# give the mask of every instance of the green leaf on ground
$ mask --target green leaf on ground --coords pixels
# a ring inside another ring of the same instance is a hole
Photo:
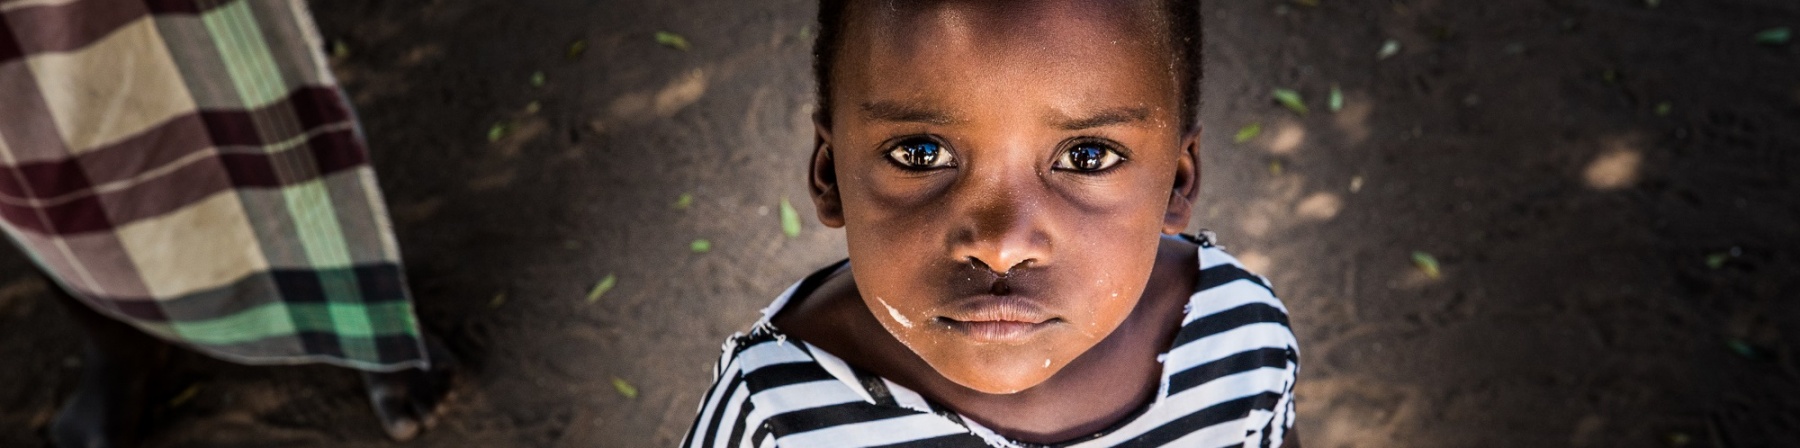
[[[1328,107],[1330,111],[1337,112],[1342,109],[1344,100],[1342,90],[1338,84],[1333,83],[1328,98]]]
[[[1268,164],[1268,170],[1272,175],[1279,176],[1284,173],[1284,165],[1280,159],[1271,159]]]
[[[814,37],[814,33],[813,28],[809,25],[803,25],[798,32],[798,38],[805,40],[809,40]]]
[[[586,302],[591,304],[596,302],[605,294],[616,286],[617,279],[615,275],[610,273],[591,288],[586,297]]]
[[[1244,126],[1238,130],[1234,137],[1234,143],[1244,143],[1260,135],[1262,131],[1262,126],[1260,122],[1256,122]]]
[[[690,248],[693,253],[705,253],[711,250],[712,246],[709,240],[703,239],[696,239],[690,243]]]
[[[505,292],[502,292],[497,294],[492,298],[488,304],[489,309],[497,309],[503,305],[507,300],[507,296]]]
[[[693,195],[690,193],[682,193],[672,205],[673,208],[678,209],[687,209],[692,206],[694,199]]]
[[[1414,251],[1411,255],[1412,262],[1430,278],[1438,278],[1441,274],[1439,262],[1431,254],[1421,251]]]
[[[638,394],[637,388],[623,379],[618,377],[613,377],[611,380],[613,386],[618,393],[626,398],[631,399],[637,398]]]
[[[1275,100],[1282,105],[1300,115],[1305,115],[1310,111],[1304,103],[1299,93],[1291,89],[1277,88],[1272,90],[1272,95]]]
[[[196,397],[200,389],[200,384],[191,384],[168,402],[168,407],[173,408],[179,407]]]
[[[541,106],[540,102],[535,100],[530,102],[525,106],[524,111],[527,114],[535,114],[541,110]]]
[[[331,46],[331,56],[335,59],[342,59],[349,56],[350,50],[347,44],[341,40],[333,40]]]
[[[1660,117],[1664,117],[1669,116],[1672,112],[1672,103],[1666,101],[1658,103],[1655,107],[1655,114]]]
[[[545,73],[541,71],[536,71],[532,73],[529,82],[534,87],[542,87],[546,84],[547,78]]]
[[[1731,258],[1731,254],[1724,252],[1709,254],[1705,259],[1706,266],[1711,269],[1718,269],[1724,266],[1727,261]]]
[[[798,213],[791,204],[788,199],[784,197],[780,203],[780,216],[783,233],[790,238],[799,236],[801,230],[801,223]]]
[[[1377,53],[1378,60],[1384,60],[1398,54],[1401,49],[1401,45],[1397,40],[1389,39],[1384,41]]]
[[[1693,438],[1688,434],[1681,432],[1670,432],[1664,436],[1664,443],[1668,446],[1674,448],[1682,448],[1687,446],[1693,442]]]
[[[487,133],[487,138],[489,142],[497,142],[506,136],[510,131],[510,127],[507,123],[501,122],[496,122],[491,125]]]
[[[1734,353],[1747,359],[1758,360],[1762,359],[1762,351],[1753,345],[1741,339],[1732,339],[1727,341],[1727,347]]]
[[[1777,27],[1761,31],[1755,34],[1755,41],[1760,44],[1771,45],[1782,45],[1788,43],[1791,38],[1791,29],[1787,27]]]
[[[662,45],[682,51],[689,51],[690,45],[683,35],[665,31],[658,31],[655,35],[656,42]]]
[[[566,59],[573,60],[578,58],[584,53],[587,48],[587,42],[584,40],[577,40],[570,43],[565,54]]]

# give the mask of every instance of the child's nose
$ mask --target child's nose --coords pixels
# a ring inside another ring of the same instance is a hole
[[[1037,209],[1046,201],[1031,197],[1028,186],[1013,186],[991,190],[985,194],[975,194],[969,202],[965,220],[951,234],[954,260],[970,262],[1000,275],[1004,275],[1018,268],[1047,266],[1051,261],[1051,241],[1043,221],[1042,210]]]

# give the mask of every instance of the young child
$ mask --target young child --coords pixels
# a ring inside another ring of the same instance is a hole
[[[1294,446],[1292,397],[1299,359],[1284,309],[1263,278],[1248,273],[1206,237],[1183,236],[1199,186],[1199,16],[1194,0],[1077,1],[826,0],[821,6],[816,62],[820,94],[810,185],[820,221],[846,230],[850,258],[806,277],[778,298],[750,333],[730,338],[684,447],[1024,446]]]

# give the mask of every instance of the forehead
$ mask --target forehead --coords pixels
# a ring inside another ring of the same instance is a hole
[[[928,42],[970,44],[991,48],[1006,48],[1012,50],[1048,50],[1057,48],[1072,49],[1058,44],[1103,39],[1113,44],[1152,43],[1166,35],[1157,2],[1145,0],[871,0],[850,2],[846,10],[847,33],[866,32],[881,41],[900,43]],[[925,48],[910,47],[906,50],[928,49],[936,45]]]
[[[1046,0],[1036,1],[948,1],[878,0],[852,3],[846,8],[839,50],[830,74],[837,85],[831,101],[862,101],[874,97],[910,96],[912,100],[953,100],[953,98],[928,98],[949,89],[1007,90],[1018,94],[1061,97],[1066,102],[1088,102],[1105,99],[1156,97],[1174,104],[1176,79],[1166,23],[1156,1],[1135,0],[1107,1]]]

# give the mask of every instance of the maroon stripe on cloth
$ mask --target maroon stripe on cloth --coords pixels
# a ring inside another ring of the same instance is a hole
[[[108,299],[104,302],[116,306],[116,311],[135,320],[159,323],[167,322],[169,320],[158,301],[154,300],[128,300]]]
[[[343,96],[339,94],[335,87],[309,87],[296,88],[284,101],[291,108],[303,128],[309,128],[349,121],[353,118]]]
[[[131,178],[214,146],[259,146],[266,143],[256,126],[254,115],[271,116],[280,108],[290,108],[296,112],[289,117],[297,117],[300,126],[280,126],[282,130],[311,130],[324,126],[348,123],[351,119],[351,113],[332,89],[324,87],[302,87],[282,100],[255,111],[203,111],[177,117],[127,138],[76,156],[94,185]],[[33,191],[35,197],[53,197],[67,194],[71,191]],[[26,196],[9,185],[0,185],[0,192],[19,197]],[[290,133],[271,137],[276,140],[292,139],[302,134]]]
[[[308,144],[318,165],[318,176],[322,178],[340,171],[366,165],[369,161],[366,148],[351,128],[319,135],[309,139]]]
[[[8,23],[7,17],[3,14],[0,14],[0,64],[20,58],[24,53],[12,31],[11,27]]]
[[[217,159],[209,157],[181,167],[175,171],[158,176],[124,189],[102,193],[98,197],[107,214],[115,225],[122,226],[138,221],[155,218],[193,205],[217,193],[232,190],[232,181],[225,168]]]
[[[219,155],[219,162],[225,167],[225,171],[229,174],[231,183],[236,186],[267,188],[278,187],[282,185],[281,178],[275,169],[270,157],[265,154],[251,154],[233,153]]]
[[[29,171],[16,168],[0,170],[0,183],[14,189],[22,181],[39,188],[66,190],[75,196],[56,198],[57,204],[39,207],[0,203],[0,219],[44,235],[70,235],[111,229],[115,226],[162,215],[192,204],[219,192],[240,188],[278,188],[315,180],[342,171],[367,165],[367,153],[351,128],[314,135],[297,147],[275,153],[242,153],[214,154],[122,189],[95,195],[90,187],[69,187],[86,181],[80,169],[72,162],[32,164]],[[277,163],[289,166],[296,164],[312,164],[318,169],[301,178],[284,178],[274,168]],[[42,217],[37,215],[39,208],[46,214]]]
[[[18,227],[44,235],[75,234],[112,229],[111,224],[99,199],[93,196],[85,196],[63,203],[46,207],[31,207],[4,203],[0,203],[0,219],[4,219]],[[45,216],[39,217],[40,211]]]
[[[97,185],[137,177],[149,171],[164,167],[183,158],[212,147],[206,124],[199,114],[189,113],[169,120],[137,134],[94,150],[75,156],[93,183]]]
[[[219,146],[257,146],[263,143],[250,113],[239,110],[218,111],[212,110],[203,110],[199,112],[213,144]]]
[[[347,105],[334,87],[302,86],[294,89],[283,99],[253,111],[235,110],[202,110],[201,115],[216,146],[254,146],[288,139],[298,136],[293,134],[276,135],[265,141],[255,123],[254,116],[292,116],[297,118],[299,130],[308,130],[323,126],[351,122],[353,117]],[[277,108],[289,108],[293,114],[275,113]]]
[[[13,197],[26,198],[49,198],[70,193],[90,190],[92,186],[77,160],[66,159],[52,162],[32,163],[22,165],[9,170],[0,170],[0,192]]]
[[[35,207],[0,204],[0,217],[17,226],[45,235],[72,235],[108,230],[131,223],[164,215],[191,205],[220,192],[246,188],[278,188],[315,180],[342,171],[367,165],[368,158],[352,130],[344,129],[313,136],[300,146],[276,153],[243,153],[215,154],[125,188],[96,195],[78,195],[49,206]],[[75,182],[66,177],[80,174],[78,169],[72,174],[66,170],[70,164],[38,164],[38,174],[16,174],[17,169],[0,172],[0,182],[15,182],[33,177],[56,177],[55,182]],[[277,164],[316,164],[318,170],[303,178],[283,178],[273,167]],[[37,215],[40,208],[53,227]],[[50,172],[53,167],[66,169],[62,172]]]
[[[177,161],[181,158],[210,147],[204,124],[197,115],[188,114],[163,123],[148,130],[96,150],[58,160],[24,163],[17,166],[17,170],[0,171],[0,193],[15,197],[50,199],[89,191],[96,185],[133,178]],[[29,191],[24,191],[13,176],[21,177]]]
[[[22,8],[5,13],[23,53],[28,55],[52,52],[66,52],[84,47],[141,18],[148,16],[149,12],[142,0],[82,0],[60,5]]]
[[[37,207],[0,204],[0,218],[20,227],[45,235],[71,235],[104,230],[163,215],[193,204],[219,192],[245,188],[278,188],[315,180],[339,172],[368,164],[366,152],[352,130],[342,129],[313,136],[297,147],[275,153],[242,153],[214,154],[122,189],[94,195],[88,189],[78,189],[75,198],[59,198],[56,205]],[[0,171],[0,182],[32,181],[36,185],[76,182],[69,177],[79,174],[79,169],[68,173],[69,163],[57,164],[35,164],[36,173],[20,174],[17,169]],[[312,164],[318,169],[301,178],[284,178],[273,168],[277,165]],[[53,227],[36,214],[40,207]]]
[[[271,154],[230,153],[221,155],[220,159],[231,176],[233,184],[240,187],[274,188],[306,182],[325,177],[340,171],[365,165],[368,161],[367,155],[361,143],[349,128],[316,135],[309,138],[303,146],[279,153]],[[318,169],[305,172],[305,177],[289,178],[275,168],[277,164],[284,166],[314,165]]]
[[[151,12],[158,14],[197,14],[231,2],[213,1],[205,2],[206,4],[192,0],[143,0]]]

